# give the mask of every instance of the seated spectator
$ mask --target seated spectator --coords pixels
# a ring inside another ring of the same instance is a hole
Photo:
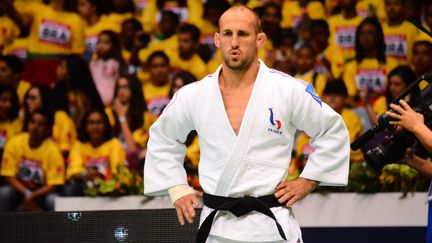
[[[391,70],[397,66],[397,62],[391,58],[387,58],[385,54],[385,43],[381,25],[376,18],[365,18],[357,28],[355,39],[355,60],[348,62],[345,66],[343,78],[348,90],[349,98],[348,103],[353,107],[361,106],[363,110],[364,105],[357,99],[361,89],[367,89],[369,96],[372,105],[380,95],[383,95],[387,86],[387,75]]]
[[[127,19],[122,23],[121,27],[120,38],[120,42],[122,53],[123,58],[127,64],[130,64],[131,58],[133,53],[137,51],[135,45],[135,39],[136,33],[144,31],[143,30],[143,28],[140,22],[134,18],[129,18],[131,19]],[[132,73],[134,72],[130,72],[128,73]]]
[[[275,52],[274,59],[272,68],[283,72],[291,75],[295,75],[295,49],[294,47],[297,41],[297,36],[293,29],[281,29],[280,44],[276,47]]]
[[[105,180],[111,179],[112,175],[117,173],[119,167],[124,166],[126,157],[120,141],[112,136],[111,127],[106,113],[102,110],[95,109],[88,112],[85,116],[81,127],[79,127],[79,141],[75,142],[71,150],[69,158],[69,164],[66,173],[68,183],[63,187],[63,194],[66,196],[78,196],[83,195],[84,184],[97,178]]]
[[[311,20],[318,19],[325,19],[325,10],[323,5],[320,1],[306,0],[300,0],[296,1],[284,1],[282,7],[282,17],[281,28],[296,28],[298,24],[301,20],[306,18]]]
[[[432,69],[432,42],[428,41],[418,41],[414,43],[413,48],[412,54],[411,65],[413,68],[416,75],[416,77],[420,77],[427,72],[431,71]],[[428,82],[424,81],[422,81],[419,85],[420,88],[423,89],[428,85]]]
[[[187,71],[191,73],[199,79],[202,79],[207,74],[207,70],[206,65],[197,52],[198,48],[200,44],[200,31],[195,25],[185,24],[180,27],[178,35],[178,52],[171,53],[167,53],[170,57],[170,65],[172,70],[174,70],[174,73],[178,71]]]
[[[0,159],[2,156],[5,144],[9,139],[22,131],[22,120],[19,116],[19,107],[20,109],[18,98],[16,92],[12,86],[4,85],[0,84]]]
[[[136,170],[139,165],[139,161],[144,159],[145,155],[147,142],[149,134],[149,128],[156,118],[151,116],[147,109],[142,92],[141,84],[135,76],[121,76],[117,81],[115,89],[113,106],[105,108],[105,110],[110,120],[111,125],[114,129],[114,133],[120,140],[126,152],[127,161],[130,169]]]
[[[126,20],[134,17],[135,13],[135,5],[133,0],[112,0],[110,1],[104,1],[103,0],[104,4],[108,5],[107,9],[108,13],[104,18],[106,18],[106,21],[110,23],[114,28],[113,32],[120,33],[122,24]]]
[[[57,194],[55,192],[56,186],[64,184],[64,161],[60,151],[50,138],[54,120],[51,112],[44,109],[36,109],[30,116],[29,122],[27,128],[28,132],[20,134],[10,139],[6,145],[3,156],[2,165],[0,175],[5,177],[7,184],[0,188],[0,211],[12,211],[18,208],[25,211],[32,211],[43,210],[54,211],[54,201]]]
[[[121,48],[118,36],[115,32],[109,30],[105,30],[99,34],[97,47],[96,54],[96,58],[89,63],[90,70],[97,89],[102,100],[105,106],[111,105],[113,99],[115,83],[118,78],[122,73],[126,73],[126,65],[122,57]]]
[[[14,39],[20,35],[20,29],[22,26],[22,22],[18,14],[13,5],[13,1],[0,1],[0,29],[2,32],[0,35],[0,55],[2,54],[4,49],[5,49],[13,43]]]
[[[79,127],[83,118],[84,114],[92,108],[98,107],[98,108],[103,109],[104,107],[91,75],[88,64],[84,59],[77,55],[71,55],[64,59],[57,69],[57,80],[53,89],[55,98],[58,102],[67,104],[68,108],[68,112],[75,123],[75,127]]]
[[[314,68],[316,63],[316,57],[317,59],[316,53],[313,47],[309,45],[304,45],[298,49],[296,59],[296,73],[295,78],[303,80],[313,85],[317,94],[321,95],[325,87],[326,83],[326,79],[321,73],[315,72]]]
[[[58,146],[65,157],[66,158],[75,140],[77,135],[75,126],[73,120],[69,116],[65,110],[59,109],[56,102],[53,98],[53,93],[51,89],[45,86],[41,85],[33,85],[26,94],[25,99],[26,101],[24,107],[24,129],[28,128],[28,123],[30,122],[31,114],[37,109],[47,109],[54,113],[54,123],[52,127],[52,134],[54,141]]]
[[[378,116],[385,112],[389,110],[389,106],[391,102],[413,83],[417,79],[415,74],[410,67],[405,65],[400,65],[402,66],[398,66],[390,72],[387,78],[388,84],[384,95],[379,97],[372,105],[368,96],[367,89],[363,89],[360,94],[361,98],[365,104],[365,107],[370,121],[373,127],[377,124]],[[405,97],[406,101],[414,101],[417,97],[420,92],[419,87],[414,87],[409,94]]]
[[[189,72],[183,71],[179,71],[181,72],[176,73],[171,80],[171,88],[169,94],[170,98],[172,98],[175,93],[181,88],[184,86],[194,82],[197,81],[196,77],[192,74]]]
[[[0,84],[12,86],[16,91],[18,95],[21,106],[24,101],[24,96],[26,92],[27,92],[31,85],[29,82],[22,80],[22,76],[24,69],[23,65],[20,59],[14,56],[10,55],[6,55],[4,56],[0,56]]]
[[[148,59],[147,64],[149,68],[150,79],[143,84],[143,93],[145,98],[145,102],[149,111],[152,116],[158,117],[162,112],[162,111],[170,101],[169,93],[171,85],[169,81],[170,69],[170,60],[164,52],[160,51],[155,51],[157,52],[152,53]]]

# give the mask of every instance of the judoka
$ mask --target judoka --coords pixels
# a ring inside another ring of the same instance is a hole
[[[265,44],[266,36],[261,30],[260,20],[254,12],[246,7],[238,5],[226,11],[219,20],[219,30],[214,36],[215,45],[222,54],[223,62],[216,72],[207,76],[202,80],[186,86],[179,90],[151,128],[144,171],[144,188],[147,195],[169,195],[175,206],[180,224],[191,223],[195,217],[195,209],[200,203],[193,189],[188,186],[183,165],[186,149],[184,143],[190,130],[196,130],[199,136],[200,150],[199,179],[204,192],[203,199],[204,205],[201,214],[197,242],[302,242],[301,231],[290,206],[311,192],[318,185],[342,186],[347,184],[349,161],[349,136],[341,117],[317,96],[312,85],[267,67],[257,56],[258,49]],[[291,181],[286,181],[296,129],[304,131],[311,137],[311,144],[315,148],[299,178]]]

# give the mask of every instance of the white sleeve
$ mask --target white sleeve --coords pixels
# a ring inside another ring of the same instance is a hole
[[[312,84],[307,89],[304,85],[299,85],[301,90],[295,89],[291,96],[293,107],[291,122],[299,129],[305,131],[307,135],[311,137],[310,143],[315,150],[309,157],[305,167],[300,177],[309,179],[319,181],[320,185],[335,186],[340,186],[347,185],[348,181],[349,163],[350,152],[348,131],[340,115],[319,99],[312,89]]]
[[[187,87],[184,87],[177,92],[156,122],[151,126],[150,130],[144,169],[144,194],[154,196],[167,195],[169,188],[182,184],[188,184],[185,170],[183,166],[186,150],[184,143],[190,131],[193,130],[193,125],[191,115],[193,108],[190,95],[193,95],[187,91]]]

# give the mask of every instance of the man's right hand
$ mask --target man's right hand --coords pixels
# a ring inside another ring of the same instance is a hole
[[[195,191],[195,194],[189,194],[182,197],[178,199],[174,202],[174,206],[175,206],[178,218],[180,224],[183,225],[185,224],[185,220],[189,223],[191,224],[196,216],[195,208],[199,207],[201,203],[199,199],[198,200],[198,196],[202,196],[202,192]]]

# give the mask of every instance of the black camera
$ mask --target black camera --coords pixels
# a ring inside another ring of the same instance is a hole
[[[424,153],[424,149],[412,133],[406,130],[399,131],[395,131],[393,126],[388,123],[394,119],[384,114],[378,118],[377,125],[368,130],[358,138],[351,144],[351,148],[354,150],[361,148],[365,151],[365,159],[375,170],[380,170],[387,164],[399,162],[403,157],[407,148],[415,146],[416,154],[420,153]],[[424,117],[425,124],[430,128],[432,125],[432,85],[428,84],[426,88],[422,90],[418,96],[409,104],[416,112],[421,113]],[[419,78],[390,103],[399,104],[399,100],[400,100],[407,96],[411,91],[420,81],[424,80],[430,83],[432,79],[432,73],[426,73]],[[382,140],[375,146],[366,146],[372,139],[377,137]]]

